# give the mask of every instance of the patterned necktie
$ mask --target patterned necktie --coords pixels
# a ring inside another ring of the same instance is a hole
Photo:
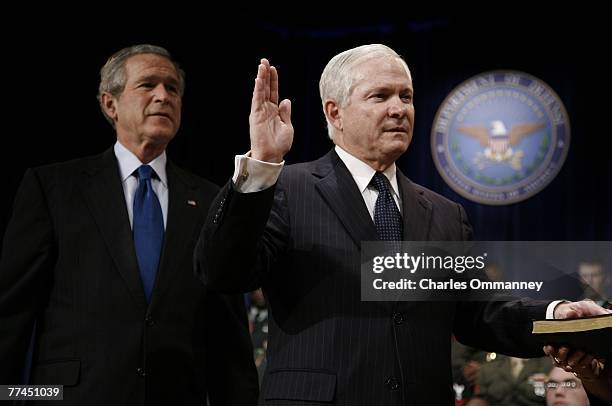
[[[374,220],[378,236],[381,241],[401,241],[403,234],[403,225],[400,213],[392,195],[389,182],[383,173],[377,171],[372,179],[371,183],[379,192],[375,205],[374,216]]]
[[[134,174],[138,177],[138,187],[135,194],[133,206],[133,234],[134,244],[147,303],[150,302],[151,295],[157,272],[163,244],[164,236],[164,230],[163,217],[160,203],[152,187],[151,180],[153,169],[148,165],[141,165]]]

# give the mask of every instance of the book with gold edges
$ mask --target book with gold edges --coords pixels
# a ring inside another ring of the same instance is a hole
[[[608,358],[612,358],[612,314],[605,315],[571,319],[549,320],[537,320],[533,321],[533,325],[532,334],[538,337],[542,343],[557,346],[565,345],[572,349],[579,349],[599,357]]]

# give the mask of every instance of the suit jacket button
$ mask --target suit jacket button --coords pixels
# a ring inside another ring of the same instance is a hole
[[[400,384],[398,380],[392,377],[391,377],[386,380],[385,384],[389,390],[395,391],[400,389]]]
[[[147,326],[151,327],[155,325],[155,322],[151,316],[147,316],[145,319],[145,322]]]
[[[394,313],[392,317],[393,319],[394,324],[399,325],[400,325],[404,322],[404,318],[402,313]]]
[[[145,370],[143,368],[139,367],[136,371],[137,375],[141,377],[145,377],[146,375]]]

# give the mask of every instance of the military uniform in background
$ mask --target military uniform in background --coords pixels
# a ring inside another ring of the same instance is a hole
[[[481,366],[477,384],[477,396],[487,401],[489,405],[502,406],[534,406],[546,404],[544,383],[548,374],[552,368],[551,360],[547,357],[521,360],[503,355],[497,354],[495,358],[485,363]]]

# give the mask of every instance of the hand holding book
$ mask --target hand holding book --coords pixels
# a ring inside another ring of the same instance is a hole
[[[558,348],[551,346],[545,346],[544,351],[551,356],[554,365],[567,371],[572,373],[580,379],[586,391],[601,400],[612,406],[612,372],[610,367],[606,368],[604,362],[580,350],[572,351],[567,346],[562,346]],[[592,405],[594,399],[589,395]]]
[[[555,320],[537,320],[533,322],[533,334],[541,338],[544,345],[544,352],[552,358],[554,365],[574,374],[581,379],[587,391],[608,402],[612,405],[612,312],[599,306],[593,302],[588,300],[577,302],[565,302],[558,305],[554,311]]]
[[[603,359],[612,358],[612,313],[603,315],[571,319],[553,320],[537,320],[533,322],[533,326],[532,333],[539,339],[542,344],[551,346],[559,351],[562,346],[573,351],[580,350],[597,358]],[[562,352],[557,358],[564,361],[572,355]],[[574,359],[574,364],[578,361]]]

